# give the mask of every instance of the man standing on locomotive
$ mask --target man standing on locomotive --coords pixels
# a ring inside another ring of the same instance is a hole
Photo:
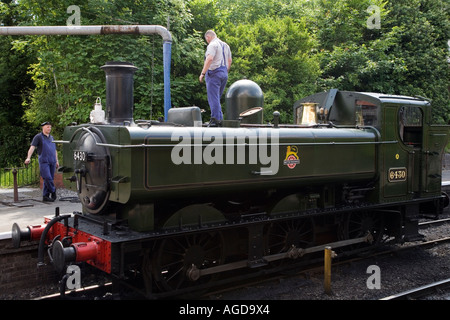
[[[208,101],[211,111],[211,120],[210,125],[218,125],[223,119],[223,115],[220,102],[220,99],[224,91],[228,78],[228,73],[230,69],[232,61],[231,51],[229,45],[219,39],[214,31],[208,30],[205,34],[205,39],[208,44],[205,55],[204,65],[198,80],[202,83],[204,76],[206,84]]]
[[[37,149],[40,169],[40,174],[43,179],[43,201],[52,202],[56,200],[56,190],[54,182],[54,175],[55,171],[59,166],[56,146],[53,142],[53,136],[50,134],[52,127],[50,122],[47,121],[41,124],[42,132],[34,136],[25,161],[25,165],[29,164],[31,160],[31,157],[35,149]]]

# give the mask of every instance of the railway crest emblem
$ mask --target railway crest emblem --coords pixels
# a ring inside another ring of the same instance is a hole
[[[298,154],[298,150],[297,146],[287,146],[286,155],[285,159],[283,162],[284,166],[285,165],[290,169],[291,169],[295,168],[297,164],[300,164],[300,162]]]

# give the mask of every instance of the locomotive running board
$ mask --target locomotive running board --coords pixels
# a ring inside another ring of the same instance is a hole
[[[301,257],[307,254],[322,251],[327,247],[331,247],[332,249],[365,242],[373,243],[373,238],[369,231],[366,236],[358,238],[334,242],[312,247],[303,249],[304,248],[297,248],[294,246],[286,252],[265,256],[262,259],[266,262],[270,262],[287,258],[296,259]],[[245,260],[239,261],[217,266],[204,269],[198,269],[194,264],[186,271],[186,275],[191,281],[195,281],[203,276],[248,267],[253,265],[251,261]]]

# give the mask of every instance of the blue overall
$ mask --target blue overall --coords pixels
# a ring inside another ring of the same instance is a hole
[[[40,170],[40,174],[43,179],[43,197],[49,197],[52,192],[53,194],[56,190],[54,183],[54,175],[56,167],[56,146],[53,142],[53,138],[50,134],[49,137],[46,136],[42,133],[35,135],[31,144],[37,148],[38,153],[39,157],[38,156]]]
[[[219,121],[223,121],[223,115],[220,102],[220,99],[224,91],[228,78],[228,71],[226,66],[225,53],[225,46],[221,43],[223,57],[220,66],[214,70],[208,70],[206,74],[205,78],[207,93],[208,102],[210,106],[211,112],[211,117]]]

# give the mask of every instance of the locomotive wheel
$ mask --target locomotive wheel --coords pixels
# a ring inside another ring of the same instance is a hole
[[[361,237],[365,236],[369,231],[373,238],[372,244],[378,244],[383,242],[384,237],[384,230],[385,226],[384,219],[384,215],[379,212],[374,212],[364,211],[362,212],[353,212],[348,214],[346,218],[342,227],[342,234],[345,239],[352,239]]]
[[[173,291],[209,282],[212,277],[208,276],[201,277],[196,281],[191,281],[186,274],[189,268],[193,265],[199,269],[209,268],[223,263],[224,258],[223,239],[221,232],[204,232],[206,233],[193,234],[164,239],[160,242],[153,260],[153,272],[154,278],[159,289],[163,291]]]
[[[311,246],[314,244],[315,238],[314,225],[313,220],[308,218],[309,219],[304,219],[290,220],[272,223],[269,228],[267,236],[266,254],[275,254],[287,252],[292,246],[299,248],[306,248]]]

